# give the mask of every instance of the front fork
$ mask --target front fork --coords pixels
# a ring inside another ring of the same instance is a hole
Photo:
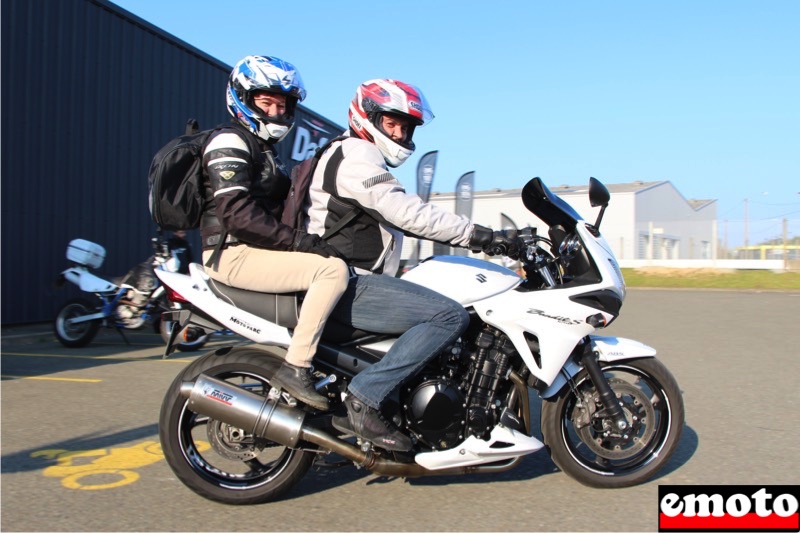
[[[600,400],[608,416],[614,423],[617,429],[622,432],[628,429],[628,423],[623,410],[619,404],[615,395],[601,369],[599,363],[599,354],[591,349],[591,343],[587,337],[583,345],[583,351],[581,355],[581,361],[597,391]]]

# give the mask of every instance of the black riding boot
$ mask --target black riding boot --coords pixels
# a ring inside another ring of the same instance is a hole
[[[329,409],[328,399],[317,392],[314,387],[313,381],[308,368],[294,366],[285,361],[270,381],[272,385],[285,390],[297,399],[318,410],[325,411]]]
[[[413,445],[411,439],[403,433],[392,423],[386,420],[380,412],[365,405],[350,393],[344,401],[347,411],[347,416],[333,417],[332,423],[335,428],[346,433],[352,433],[387,450],[394,451],[406,451],[411,450]]]

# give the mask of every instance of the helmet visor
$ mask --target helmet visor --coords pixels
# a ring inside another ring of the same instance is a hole
[[[413,137],[416,126],[419,125],[418,121],[406,114],[388,113],[375,113],[374,118],[373,125],[384,135],[390,140],[405,149],[414,150],[415,146],[413,142]]]
[[[251,109],[254,115],[266,123],[272,123],[282,125],[291,125],[294,121],[297,99],[289,95],[279,92],[260,89],[247,93],[245,103],[249,109]]]

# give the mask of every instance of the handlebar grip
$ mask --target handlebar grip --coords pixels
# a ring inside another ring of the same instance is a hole
[[[506,255],[507,251],[507,247],[506,246],[502,244],[497,244],[499,245],[494,246],[492,250],[493,251],[493,255]]]

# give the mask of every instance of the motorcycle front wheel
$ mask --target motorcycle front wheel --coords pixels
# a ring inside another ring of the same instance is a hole
[[[654,357],[621,362],[601,363],[601,368],[623,410],[628,426],[625,431],[617,430],[610,417],[606,416],[598,394],[585,369],[578,373],[573,380],[574,387],[566,386],[554,397],[543,402],[541,424],[544,441],[555,464],[571,477],[588,486],[599,488],[618,488],[638,485],[653,477],[668,461],[678,445],[684,424],[684,406],[681,393],[676,381],[667,368]]]
[[[67,347],[81,347],[90,343],[96,335],[100,325],[99,320],[93,320],[75,324],[69,323],[70,319],[78,318],[98,312],[96,306],[87,300],[79,298],[75,298],[68,301],[57,313],[54,323],[54,333],[60,343]]]
[[[265,503],[277,499],[299,482],[311,466],[315,455],[310,446],[305,450],[292,449],[207,417],[193,412],[188,408],[188,400],[180,394],[181,384],[186,381],[194,381],[200,373],[223,380],[254,393],[267,395],[271,389],[270,378],[282,362],[281,358],[264,350],[244,347],[240,348],[224,348],[201,357],[188,366],[173,382],[164,399],[160,413],[159,432],[162,449],[167,462],[175,474],[188,488],[208,499],[227,504],[240,505]]]

